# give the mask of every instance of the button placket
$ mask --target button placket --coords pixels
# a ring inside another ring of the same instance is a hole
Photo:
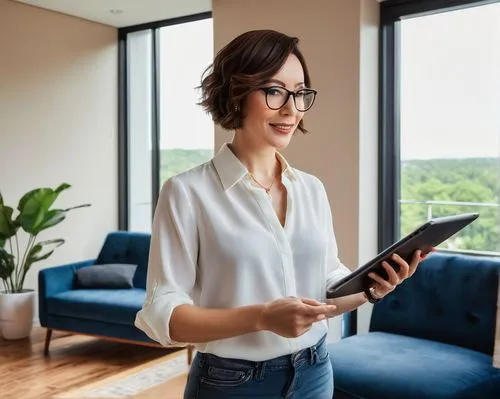
[[[289,279],[289,295],[296,296],[297,291],[296,288],[295,272],[293,258],[293,253],[289,237],[293,223],[293,208],[294,204],[292,198],[292,193],[288,178],[284,174],[282,181],[286,189],[287,200],[286,221],[284,229],[278,221],[280,229],[279,231],[280,243],[284,260],[283,264],[285,275],[287,275]]]
[[[263,215],[266,219],[267,224],[271,231],[275,240],[276,246],[280,256],[283,275],[284,291],[284,296],[295,296],[296,290],[295,277],[292,263],[291,248],[287,235],[284,228],[280,223],[278,218],[275,213],[271,200],[265,190],[261,188],[253,186],[251,183],[251,178],[247,177],[246,182],[248,188],[258,203]],[[289,206],[289,195],[287,191],[287,207]],[[287,208],[287,217],[289,213]]]

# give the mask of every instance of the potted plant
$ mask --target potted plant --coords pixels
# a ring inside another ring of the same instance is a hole
[[[61,192],[71,187],[69,184],[64,183],[55,189],[47,188],[38,188],[30,191],[22,196],[17,207],[18,214],[14,219],[13,215],[14,211],[12,207],[6,206],[0,192],[0,277],[5,289],[0,291],[0,335],[7,339],[17,339],[24,338],[30,335],[32,327],[35,293],[34,289],[24,289],[25,278],[32,265],[35,263],[49,258],[56,248],[65,242],[62,238],[37,241],[37,237],[41,232],[58,224],[64,220],[68,211],[91,205],[85,204],[65,209],[50,209]],[[27,243],[21,247],[18,234],[22,230],[27,236]]]

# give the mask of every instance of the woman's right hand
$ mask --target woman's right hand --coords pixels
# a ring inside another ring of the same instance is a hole
[[[307,332],[311,327],[313,323],[324,319],[333,316],[337,306],[325,304],[313,299],[292,297],[285,297],[266,303],[263,309],[259,326],[261,330],[269,330],[283,337],[292,338],[300,336]]]

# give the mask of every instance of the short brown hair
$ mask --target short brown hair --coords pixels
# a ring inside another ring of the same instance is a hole
[[[213,63],[204,72],[201,84],[202,95],[200,103],[207,112],[211,114],[213,121],[227,130],[241,128],[243,117],[241,109],[247,95],[251,92],[265,83],[280,70],[290,54],[294,54],[299,60],[304,71],[305,85],[310,88],[310,77],[304,57],[298,48],[299,39],[273,30],[254,30],[239,35],[217,53]],[[302,120],[297,127],[301,132],[307,133]]]

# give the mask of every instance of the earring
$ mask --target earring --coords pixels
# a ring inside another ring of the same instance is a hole
[[[234,107],[235,112],[238,113],[239,111],[239,107],[240,106],[236,105]]]

